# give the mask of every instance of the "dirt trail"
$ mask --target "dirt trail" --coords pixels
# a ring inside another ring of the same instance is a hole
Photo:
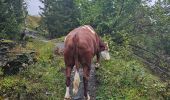
[[[89,94],[91,98],[91,100],[96,100],[96,77],[94,64],[91,65],[90,78],[88,86]],[[78,94],[72,97],[73,99],[71,100],[83,100],[83,96],[84,98],[83,93],[84,93],[83,90],[84,90],[83,85],[83,70],[81,67],[79,71],[80,73],[80,80],[81,80],[78,93],[76,93]],[[72,72],[71,78],[71,82],[73,82],[74,72]],[[72,94],[72,86],[71,84],[71,89],[70,93]]]
[[[89,94],[91,98],[90,100],[96,100],[96,78],[95,65],[93,64],[91,65],[90,78],[88,86]],[[83,100],[84,94],[83,96],[84,92],[83,94],[84,87],[83,89],[84,85],[83,87],[83,70],[81,67],[79,71],[80,73],[80,80],[81,80],[78,93],[76,94],[78,95],[73,96],[72,89],[72,88],[73,78],[75,73],[72,71],[71,76],[71,84],[70,89],[71,87],[70,91],[70,93],[73,97],[72,98],[72,100]],[[63,49],[64,45],[63,47],[64,43],[60,42],[62,43],[58,43],[56,44],[57,48],[62,49]]]

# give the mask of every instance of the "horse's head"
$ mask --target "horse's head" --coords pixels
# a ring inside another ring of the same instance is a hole
[[[105,60],[110,60],[109,47],[107,42],[104,42],[100,41],[99,43],[99,47],[101,54],[101,55],[104,59]]]

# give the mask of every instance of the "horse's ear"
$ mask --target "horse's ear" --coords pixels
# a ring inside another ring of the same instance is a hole
[[[100,38],[99,43],[99,48],[100,52],[105,50],[105,44]]]

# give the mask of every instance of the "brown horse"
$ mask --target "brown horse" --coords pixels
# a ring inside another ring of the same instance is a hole
[[[87,88],[88,88],[88,84],[90,72],[92,59],[96,54],[97,58],[97,63],[99,62],[100,56],[100,52],[104,52],[102,53],[105,57],[104,58],[105,60],[109,60],[110,58],[110,56],[108,52],[108,47],[100,38],[94,30],[90,25],[83,25],[85,26],[81,26],[71,31],[66,37],[64,43],[65,41],[64,54],[64,59],[66,67],[66,90],[65,99],[70,99],[69,88],[70,84],[70,80],[71,72],[73,68],[74,64],[76,67],[76,69],[73,84],[73,94],[75,95],[78,91],[80,79],[79,72],[79,66],[81,63],[83,70],[83,74],[84,92],[84,97],[88,99],[86,100],[90,100],[90,96],[89,96]]]

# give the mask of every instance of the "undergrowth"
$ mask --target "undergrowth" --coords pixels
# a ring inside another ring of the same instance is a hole
[[[166,86],[167,84],[160,81],[159,80],[157,77],[155,77],[152,75],[146,70],[144,68],[142,64],[136,60],[134,60],[128,61],[117,58],[113,58],[112,61],[108,62],[102,62],[101,68],[97,71],[98,81],[99,81],[97,95],[97,100],[115,100],[119,99],[128,100],[160,100],[164,99],[163,96],[162,96],[166,89]]]
[[[28,66],[27,68],[23,70],[19,73],[17,75],[0,77],[0,100],[2,99],[6,99],[19,100],[17,99],[24,100],[45,100],[49,99],[56,100],[62,100],[60,99],[64,97],[64,88],[65,84],[64,73],[60,71],[63,69],[64,65],[63,58],[58,56],[57,58],[53,53],[54,43],[49,41],[47,42],[45,42],[38,40],[33,39],[31,42],[28,42],[26,48],[21,48],[25,51],[29,50],[33,50],[36,51],[37,63],[33,65]],[[19,48],[15,48],[16,50]]]
[[[101,67],[96,71],[97,77],[97,95],[96,99],[99,100],[157,100],[168,99],[169,96],[167,90],[167,83],[161,81],[155,76],[151,75],[149,71],[145,69],[145,65],[134,57],[133,56],[131,51],[129,47],[125,44],[117,46],[114,42],[109,42],[111,41],[109,37],[104,38],[108,40],[110,47],[111,57],[111,61],[101,61]],[[58,39],[46,42],[41,41],[33,39],[32,42],[27,42],[26,50],[35,50],[37,58],[37,63],[33,65],[28,66],[27,68],[16,75],[11,76],[0,77],[0,99],[9,99],[16,100],[14,99],[27,100],[48,100],[46,99],[55,100],[63,100],[64,95],[65,91],[65,79],[63,71],[64,65],[63,57],[53,55],[53,49],[55,45],[54,43],[63,40],[63,39]],[[2,71],[0,74],[2,76]]]
[[[109,42],[111,48],[111,60],[106,62],[107,61],[101,61],[101,66],[97,72],[97,84],[98,82],[97,91],[97,95],[96,99],[99,100],[168,100],[170,99],[170,95],[167,93],[170,93],[167,86],[168,82],[163,82],[157,77],[152,75],[150,71],[146,69],[146,67],[143,63],[133,56],[133,54],[131,48],[126,45],[126,43],[123,44],[118,46],[113,42]]]

